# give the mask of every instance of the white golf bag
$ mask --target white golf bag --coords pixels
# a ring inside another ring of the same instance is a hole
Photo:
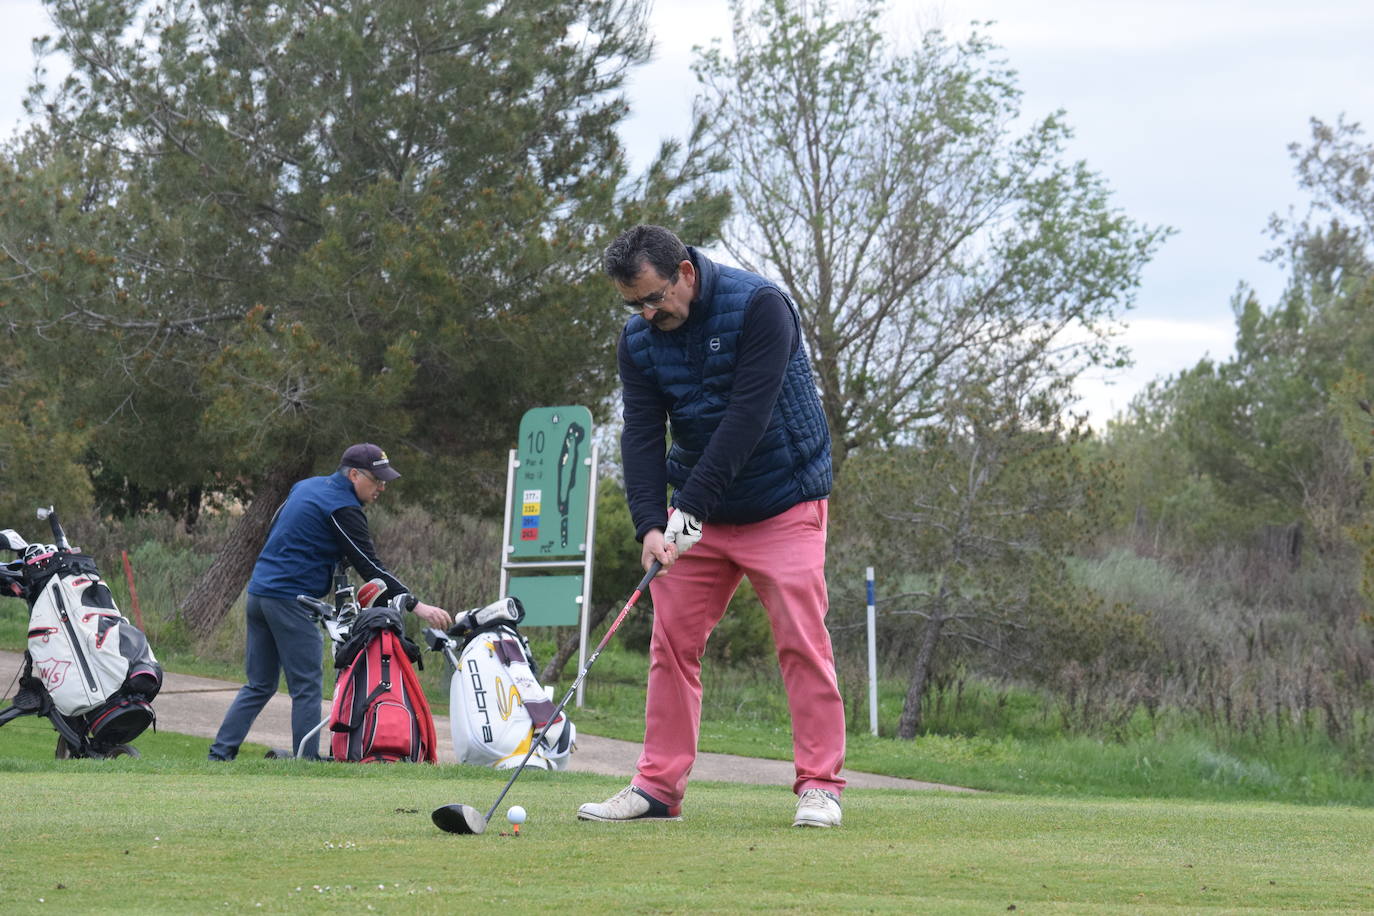
[[[535,663],[524,636],[515,627],[525,613],[517,598],[508,598],[461,616],[447,634],[434,629],[425,630],[431,649],[444,652],[454,672],[450,684],[450,718],[454,750],[460,762],[502,769],[517,767],[530,751],[531,742],[541,733],[557,705],[534,675]],[[529,758],[527,766],[548,770],[566,770],[576,737],[575,726],[561,713]]]
[[[156,722],[151,703],[161,688],[163,673],[143,633],[119,613],[110,590],[101,580],[95,561],[70,547],[53,510],[39,510],[52,527],[56,544],[29,544],[11,528],[0,531],[0,544],[21,556],[0,566],[0,594],[25,599],[29,610],[28,639],[19,691],[0,716],[0,726],[23,714],[47,717],[59,733],[58,757],[101,757],[137,753],[126,744]]]
[[[40,679],[58,711],[67,717],[84,714],[102,707],[133,678],[144,677],[157,681],[156,685],[149,681],[144,692],[155,693],[162,676],[144,634],[118,612],[109,589],[94,571],[94,564],[83,570],[77,565],[86,558],[72,555],[67,558],[67,568],[50,577],[32,601],[27,644],[35,676]]]

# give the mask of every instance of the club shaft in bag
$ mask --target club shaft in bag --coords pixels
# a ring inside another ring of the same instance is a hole
[[[544,727],[534,739],[521,762],[485,815],[485,820],[489,822],[512,785],[522,772],[535,750],[539,747],[545,736],[576,692],[599,655],[608,643],[628,613],[632,609],[661,567],[660,561],[655,560],[651,564],[642,580],[612,623],[589,658],[567,693],[549,718]]]

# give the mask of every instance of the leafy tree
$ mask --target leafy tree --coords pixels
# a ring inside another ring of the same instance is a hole
[[[1293,252],[1323,242],[1325,220],[1341,230],[1339,247],[1345,251],[1345,257],[1306,260],[1322,266],[1328,289],[1339,286],[1339,274],[1350,276],[1358,282],[1366,282],[1370,263],[1370,247],[1374,242],[1374,148],[1359,123],[1346,121],[1342,115],[1333,125],[1313,117],[1310,122],[1311,144],[1306,147],[1296,142],[1289,146],[1290,156],[1294,159],[1300,188],[1312,194],[1308,213],[1302,218],[1290,213],[1286,219],[1275,215],[1270,220],[1271,234],[1283,243],[1272,254],[1275,258],[1286,259],[1296,268],[1298,259]]]
[[[909,665],[908,687],[898,726],[898,738],[911,739],[921,730],[923,697],[935,673],[961,646],[992,656],[1003,670],[1050,679],[1068,662],[1127,657],[1140,642],[1141,622],[1127,611],[1104,608],[1097,597],[1073,584],[1065,560],[1074,547],[1086,543],[1110,520],[1115,482],[1110,464],[1092,459],[1082,448],[1087,432],[1081,421],[1063,423],[1056,398],[1036,390],[1031,378],[1010,371],[998,385],[952,389],[937,422],[921,426],[916,444],[857,454],[846,468],[843,486],[837,488],[848,524],[866,528],[873,562],[908,574],[908,588],[884,599],[884,615],[894,620],[908,614],[920,620]]]
[[[1357,554],[1360,574],[1360,591],[1367,608],[1374,607],[1374,418],[1374,406],[1370,402],[1371,387],[1368,377],[1356,370],[1347,370],[1333,389],[1332,407],[1339,420],[1344,441],[1348,448],[1349,464],[1348,471],[1358,487],[1352,503],[1347,534]],[[1361,617],[1365,625],[1374,625],[1374,614],[1367,610]]]
[[[620,91],[627,70],[649,55],[643,0],[515,0],[483,5],[460,0],[172,2],[48,0],[56,34],[44,47],[69,58],[72,74],[57,87],[34,86],[30,104],[45,118],[5,157],[0,241],[20,321],[80,382],[65,393],[67,414],[90,422],[93,467],[106,490],[223,494],[252,500],[241,526],[182,608],[197,633],[209,633],[242,586],[273,511],[294,479],[330,466],[345,443],[367,439],[383,442],[406,472],[405,490],[439,504],[482,509],[497,503],[508,438],[529,403],[602,403],[611,388],[616,315],[599,270],[599,249],[626,222],[648,218],[690,227],[695,237],[711,238],[724,208],[720,195],[690,193],[718,163],[672,141],[644,176],[629,177],[615,127],[628,110]]]
[[[1129,304],[1141,270],[1167,231],[1139,225],[1112,208],[1103,179],[1063,155],[1070,131],[1059,111],[1015,134],[1021,104],[1013,73],[979,32],[956,44],[937,31],[926,32],[911,53],[899,53],[882,28],[882,0],[861,0],[844,19],[829,0],[734,0],[734,56],[714,45],[697,63],[712,139],[731,162],[737,217],[727,225],[725,248],[743,266],[779,278],[798,305],[832,434],[837,465],[861,448],[898,442],[951,405],[943,394],[964,379],[991,384],[990,367],[1036,367],[1032,375],[1066,380],[1092,364],[1121,364],[1126,356],[1110,342],[1112,322]]]
[[[74,514],[88,508],[92,501],[91,482],[80,462],[87,438],[87,430],[66,424],[59,408],[61,392],[48,386],[51,377],[28,366],[28,354],[19,347],[13,335],[5,335],[0,361],[0,478],[5,482],[0,491],[0,528],[13,528],[35,540],[46,537],[47,525],[35,528],[35,507],[53,505]]]
[[[1374,161],[1374,148],[1363,142],[1360,127],[1342,121],[1333,126],[1313,120],[1311,147],[1290,146],[1302,188],[1314,195],[1307,215],[1271,218],[1271,230],[1278,244],[1270,256],[1290,269],[1289,282],[1276,305],[1266,308],[1244,287],[1233,301],[1236,323],[1235,356],[1218,364],[1207,359],[1171,380],[1163,396],[1171,406],[1170,431],[1199,474],[1214,482],[1219,495],[1247,518],[1272,522],[1306,520],[1320,551],[1342,550],[1360,483],[1351,473],[1348,443],[1342,434],[1344,406],[1331,403],[1339,381],[1351,371],[1367,375],[1374,369],[1374,222],[1374,191],[1367,176]]]
[[[1096,443],[1100,460],[1113,461],[1120,475],[1118,530],[1131,530],[1138,543],[1159,554],[1177,546],[1187,551],[1218,543],[1236,531],[1253,525],[1253,514],[1240,512],[1219,495],[1216,481],[1200,469],[1182,440],[1184,433],[1177,417],[1176,403],[1183,389],[1180,378],[1154,380],[1135,396],[1123,412],[1108,422],[1104,435]],[[1203,371],[1212,364],[1205,361],[1194,371]]]
[[[1281,243],[1271,255],[1294,268],[1289,289],[1314,289],[1325,295],[1326,306],[1321,315],[1332,328],[1330,335],[1342,342],[1337,363],[1324,365],[1329,383],[1326,408],[1340,429],[1339,446],[1349,487],[1342,517],[1344,532],[1357,553],[1361,574],[1361,590],[1367,604],[1374,604],[1374,500],[1370,491],[1374,477],[1374,389],[1369,380],[1373,376],[1374,316],[1374,147],[1359,124],[1340,118],[1332,125],[1313,118],[1310,146],[1290,145],[1301,187],[1313,195],[1307,215],[1271,219],[1271,232]],[[1374,625],[1374,615],[1365,612],[1364,623]]]

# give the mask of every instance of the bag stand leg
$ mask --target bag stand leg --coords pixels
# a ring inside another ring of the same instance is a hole
[[[296,750],[296,757],[299,759],[304,757],[304,750],[308,742],[318,734],[329,722],[329,718],[325,718],[302,739]]]
[[[20,689],[11,702],[11,706],[0,712],[0,726],[24,715],[32,715],[47,718],[71,752],[67,756],[80,757],[90,756],[90,748],[88,740],[58,712],[48,694],[39,681],[31,677],[31,662],[25,652],[25,673],[20,679]]]
[[[54,708],[48,711],[46,715],[59,735],[58,747],[55,755],[58,759],[79,758],[98,756],[92,753],[91,743],[86,736],[78,732],[74,726]]]

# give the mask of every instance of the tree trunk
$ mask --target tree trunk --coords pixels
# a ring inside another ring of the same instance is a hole
[[[933,655],[946,619],[942,613],[931,617],[927,624],[909,684],[902,713],[899,719],[897,737],[904,740],[913,740],[920,728],[923,696],[930,679]]]
[[[203,502],[204,492],[201,486],[197,485],[189,488],[185,496],[184,511],[183,517],[185,528],[188,533],[193,532],[198,522]]]
[[[179,605],[179,611],[196,638],[205,639],[213,633],[246,585],[275,513],[289,492],[292,485],[306,474],[310,465],[304,462],[273,473],[256,489],[252,503],[231,531],[225,544],[208,570],[202,575]]]

